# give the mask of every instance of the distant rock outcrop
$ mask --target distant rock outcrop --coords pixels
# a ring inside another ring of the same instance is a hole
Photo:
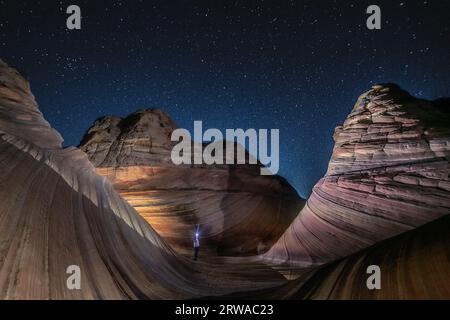
[[[171,157],[171,152],[172,148],[175,144],[170,138],[172,131],[176,129],[176,126],[170,118],[163,112],[157,109],[138,110],[124,119],[112,116],[108,116],[98,119],[87,132],[80,143],[80,148],[87,153],[91,162],[97,167],[118,167],[135,166],[149,164],[160,164],[168,165],[172,164]]]
[[[171,158],[171,151],[176,142],[171,142],[171,133],[177,128],[168,115],[157,109],[147,109],[138,111],[123,119],[115,117],[104,117],[96,121],[87,132],[80,145],[80,149],[86,152],[90,160],[97,168],[97,172],[110,180],[116,189],[155,229],[164,238],[179,252],[188,255],[192,255],[192,241],[197,224],[200,229],[202,244],[201,254],[210,256],[221,255],[247,255],[265,252],[277,240],[292,221],[304,203],[291,186],[280,176],[260,176],[260,165],[173,165]]]
[[[275,262],[307,266],[325,263],[348,255],[385,239],[415,228],[425,223],[450,213],[450,104],[445,100],[433,102],[416,99],[395,85],[377,85],[361,96],[343,125],[336,128],[334,139],[336,143],[327,173],[315,186],[307,203],[296,219],[280,239],[264,257]]]

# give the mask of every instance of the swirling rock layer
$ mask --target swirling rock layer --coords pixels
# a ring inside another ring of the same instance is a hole
[[[304,269],[299,274],[298,278],[276,289],[261,290],[239,294],[234,294],[233,297],[251,297],[257,299],[271,299],[356,300],[360,299],[367,300],[450,299],[450,288],[448,284],[450,280],[450,232],[450,215],[446,215],[432,222],[363,250],[348,257],[322,266]],[[380,289],[369,289],[366,282],[373,272],[367,272],[368,266],[378,266],[380,271]]]
[[[171,134],[176,126],[166,114],[156,109],[138,110],[124,119],[113,117],[104,117],[95,122],[82,140],[80,148],[88,154],[90,160],[97,168],[97,172],[110,180],[116,189],[155,229],[174,248],[179,252],[188,255],[192,254],[192,241],[197,224],[200,229],[202,244],[201,254],[205,256],[224,255],[247,255],[265,251],[277,240],[292,221],[304,203],[291,186],[279,176],[260,176],[260,165],[188,165],[174,166],[170,156],[175,143],[171,141]]]
[[[280,239],[264,257],[275,262],[308,266],[332,261],[374,244],[384,239],[415,228],[450,212],[450,105],[447,100],[433,102],[416,99],[394,85],[379,85],[361,96],[343,125],[336,128],[334,138],[336,143],[326,176],[318,182],[305,206],[298,216]]]

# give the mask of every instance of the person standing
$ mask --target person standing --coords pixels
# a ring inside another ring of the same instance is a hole
[[[193,240],[194,252],[194,260],[197,260],[199,252],[200,247],[199,234],[200,233],[196,232],[194,242]]]

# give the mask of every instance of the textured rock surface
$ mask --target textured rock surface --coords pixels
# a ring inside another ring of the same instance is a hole
[[[379,245],[315,271],[311,276],[309,284],[302,283],[304,279],[299,279],[293,286],[299,288],[294,294],[288,293],[288,298],[301,299],[398,299],[404,300],[411,299],[450,299],[450,287],[446,284],[450,283],[450,261],[449,257],[450,251],[450,215],[393,239],[387,240]],[[381,290],[369,290],[365,284],[368,277],[366,270],[371,265],[376,265],[380,267],[381,273]]]
[[[138,110],[124,119],[112,116],[103,117],[97,120],[84,136],[80,145],[81,149],[87,153],[91,162],[97,167],[120,167],[151,164],[164,164],[169,165],[172,163],[170,158],[172,148],[175,144],[170,139],[171,133],[176,127],[170,118],[164,113],[157,109]]]
[[[298,278],[276,289],[260,290],[233,295],[234,298],[249,297],[256,299],[361,299],[365,300],[388,299],[450,299],[450,258],[450,232],[450,215],[446,215],[437,220],[363,250],[348,257],[322,266],[302,270]],[[365,284],[369,276],[366,271],[370,265],[376,265],[380,267],[381,290],[369,290]]]
[[[326,176],[318,182],[304,208],[286,232],[264,257],[273,261],[306,266],[328,262],[345,256],[387,238],[414,228],[450,212],[450,103],[446,100],[432,102],[415,99],[395,85],[379,85],[362,95],[342,126],[336,128],[334,138],[336,143]]]
[[[43,119],[28,89],[28,84],[12,69],[1,63],[0,78],[0,299],[104,299],[193,298],[230,293],[251,288],[272,286],[283,282],[280,276],[266,267],[253,265],[236,273],[236,268],[196,263],[178,256],[138,213],[116,192],[106,178],[99,176],[85,154],[76,148],[59,149],[60,137]],[[78,265],[81,269],[81,290],[69,290],[66,285],[67,276],[66,270],[69,265]],[[19,83],[21,87],[10,84]]]
[[[104,117],[95,122],[82,140],[80,148],[88,154],[90,160],[97,168],[98,173],[108,178],[119,192],[177,251],[188,255],[192,254],[192,240],[196,225],[200,226],[202,242],[202,252],[205,256],[253,254],[266,251],[277,240],[292,221],[304,202],[283,178],[276,176],[260,176],[260,165],[191,165],[174,166],[170,157],[172,147],[176,144],[169,139],[176,126],[166,114],[156,109],[139,110],[124,119],[113,117]]]

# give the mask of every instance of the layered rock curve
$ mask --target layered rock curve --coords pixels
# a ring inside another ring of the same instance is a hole
[[[450,213],[450,104],[448,100],[430,101],[416,99],[395,85],[388,84],[374,86],[371,90],[360,96],[353,109],[342,126],[337,127],[334,135],[335,145],[327,173],[315,186],[305,206],[285,233],[264,257],[272,262],[308,266],[320,264],[335,260],[372,245],[380,241],[412,229]]]

